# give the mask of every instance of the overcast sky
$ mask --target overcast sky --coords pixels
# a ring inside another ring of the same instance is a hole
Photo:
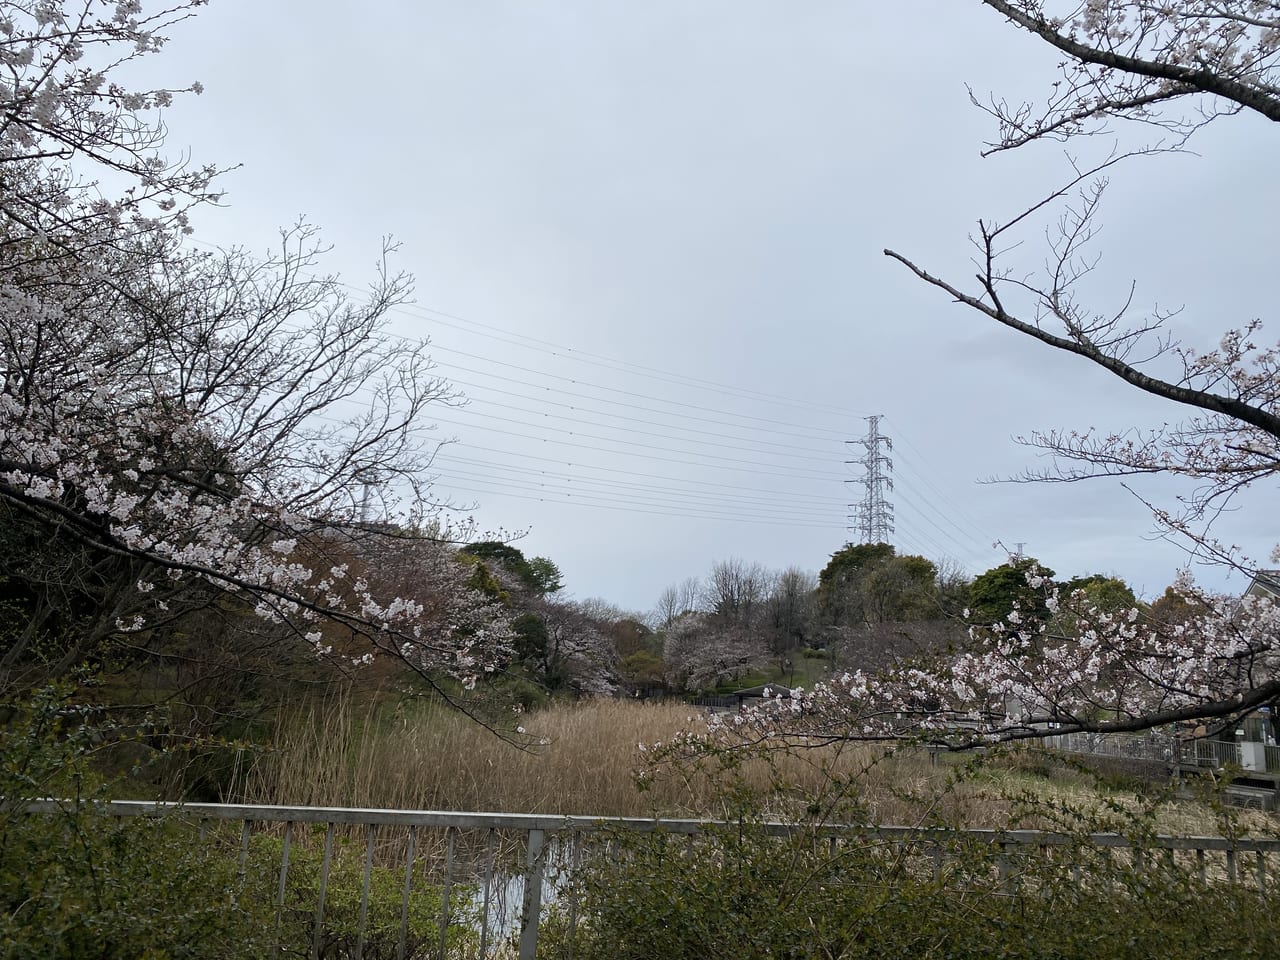
[[[895,4],[597,0],[338,3],[333,0],[214,0],[147,68],[170,85],[204,84],[169,111],[170,145],[202,162],[243,165],[225,177],[228,207],[198,221],[201,241],[267,250],[278,228],[305,216],[335,246],[327,265],[355,285],[369,280],[383,234],[401,241],[398,264],[417,274],[416,304],[393,315],[397,334],[430,340],[439,371],[471,399],[465,410],[439,410],[438,494],[476,507],[482,527],[528,531],[517,546],[560,565],[569,593],[644,611],[663,587],[729,557],[817,571],[850,538],[848,505],[861,497],[856,444],[874,413],[891,440],[898,550],[954,559],[974,574],[997,564],[1019,543],[1062,575],[1114,572],[1148,595],[1160,594],[1185,558],[1180,548],[1152,540],[1149,511],[1115,481],[1066,486],[980,483],[1035,466],[1035,454],[1012,439],[1040,428],[1157,424],[1178,415],[1076,359],[1057,355],[950,302],[880,254],[888,245],[962,284],[973,272],[967,238],[978,217],[1006,218],[1061,182],[1066,158],[1051,144],[981,160],[994,123],[970,104],[967,88],[1012,100],[1045,95],[1057,58],[974,0],[903,0]],[[1266,315],[1274,300],[1275,134],[1240,117],[1207,131],[1193,155],[1148,159],[1118,171],[1108,192],[1094,293],[1108,311],[1136,280],[1138,305],[1184,306],[1177,333],[1209,347],[1226,327]],[[1219,532],[1263,561],[1278,538],[1269,488],[1223,519]],[[1030,230],[1010,263],[1029,273],[1044,262],[1044,235]],[[1167,500],[1169,484],[1143,483],[1139,490]]]

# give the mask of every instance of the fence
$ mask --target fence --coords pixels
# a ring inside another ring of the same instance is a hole
[[[1076,733],[1044,737],[1043,745],[1066,752],[1115,758],[1157,761],[1216,769],[1230,766],[1257,772],[1280,773],[1280,746],[1249,740],[1226,741],[1211,739],[1179,740],[1170,734],[1155,732],[1147,734]]]
[[[1242,758],[1241,743],[1213,740],[1192,740],[1181,745],[1180,758],[1181,762],[1203,767],[1220,768],[1227,766],[1243,767]]]
[[[394,944],[387,937],[385,922],[375,953],[398,958],[467,956],[487,960],[514,955],[521,960],[534,960],[545,906],[558,900],[559,922],[568,929],[566,960],[571,960],[578,904],[563,879],[585,857],[609,851],[608,837],[623,833],[659,833],[679,840],[684,854],[693,855],[696,838],[734,824],[700,820],[616,818],[193,803],[182,805],[133,801],[108,801],[97,805],[98,813],[115,817],[167,817],[188,825],[205,844],[220,844],[226,853],[237,856],[241,876],[267,852],[278,928],[286,912],[303,913],[310,928],[309,947],[294,955],[363,957],[374,953],[373,912],[398,914]],[[1039,831],[953,830],[831,825],[819,828],[783,823],[754,824],[765,837],[805,837],[836,851],[838,844],[865,840],[889,850],[913,850],[937,879],[948,855],[960,845],[988,849],[997,889],[1007,892],[1018,882],[1014,870],[1021,857],[1045,856],[1081,843],[1081,838]],[[1123,857],[1140,869],[1148,856],[1160,856],[1172,867],[1176,858],[1204,882],[1255,883],[1260,894],[1274,893],[1276,879],[1270,864],[1280,852],[1280,840],[1244,840],[1215,837],[1157,837],[1137,847],[1118,834],[1090,834],[1082,840],[1106,858]],[[428,943],[410,920],[421,906],[415,899],[428,883],[439,911]],[[335,949],[332,899],[340,873],[350,892],[343,945]],[[291,900],[291,879],[298,870],[310,871],[305,889],[314,902],[301,905]],[[63,809],[58,801],[38,801],[27,806],[31,814],[50,814]],[[397,876],[394,884],[372,882],[390,870]]]
[[[1168,734],[1126,734],[1068,733],[1044,738],[1043,744],[1048,747],[1066,752],[1126,759],[1134,759],[1171,762],[1177,757],[1178,743]],[[1196,744],[1208,742],[1198,740]]]

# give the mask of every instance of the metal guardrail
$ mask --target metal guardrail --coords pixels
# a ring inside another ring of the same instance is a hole
[[[324,955],[327,901],[336,860],[335,845],[363,836],[358,932],[348,955],[361,959],[366,949],[373,868],[403,870],[395,958],[451,956],[449,933],[466,924],[473,936],[463,944],[482,960],[514,954],[521,960],[535,960],[544,901],[559,896],[555,875],[579,863],[592,840],[614,832],[659,833],[685,837],[688,851],[698,835],[737,824],[722,821],[594,817],[348,808],[128,801],[105,801],[94,805],[99,814],[116,817],[166,817],[190,824],[207,843],[217,834],[237,852],[243,877],[253,836],[264,834],[281,838],[276,891],[277,924],[284,907],[292,859],[307,841],[323,845],[315,896],[310,957]],[[1002,888],[1015,857],[1080,844],[1083,838],[1034,830],[948,829],[844,825],[815,826],[780,822],[751,825],[763,835],[781,838],[812,835],[830,842],[832,851],[842,839],[871,839],[890,848],[919,847],[931,856],[936,879],[948,844],[989,844]],[[1176,855],[1191,857],[1201,882],[1216,878],[1240,883],[1247,872],[1241,859],[1252,854],[1254,879],[1261,894],[1274,884],[1267,860],[1280,855],[1280,840],[1161,836],[1137,849],[1119,834],[1091,834],[1082,841],[1107,853],[1128,850],[1131,864],[1140,865],[1147,854],[1160,850],[1170,864]],[[442,899],[437,943],[409,945],[410,904],[415,881],[425,860]],[[28,804],[30,814],[55,814],[65,808],[62,802],[45,799]],[[578,907],[571,898],[565,909],[570,960]],[[323,828],[323,838],[308,839],[306,831]]]
[[[1171,762],[1216,769],[1230,766],[1270,773],[1280,773],[1280,746],[1249,741],[1229,741],[1210,739],[1178,740],[1167,734],[1076,733],[1046,736],[1042,741],[1044,746],[1065,752],[1125,759]]]
[[[1217,768],[1228,766],[1243,767],[1240,743],[1214,740],[1191,740],[1181,744],[1180,757],[1181,762],[1201,766]]]
[[[1265,768],[1267,772],[1280,772],[1280,746],[1273,744],[1264,744]]]
[[[1042,742],[1044,746],[1066,752],[1125,759],[1136,759],[1154,761],[1171,761],[1176,757],[1177,744],[1168,735],[1112,734],[1074,732],[1044,737]]]

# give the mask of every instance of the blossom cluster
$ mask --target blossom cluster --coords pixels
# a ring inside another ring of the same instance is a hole
[[[6,201],[0,207],[0,502],[8,516],[97,557],[125,561],[139,610],[113,617],[117,631],[136,633],[192,588],[220,590],[323,654],[338,649],[354,663],[386,651],[425,671],[447,671],[471,680],[501,659],[507,628],[491,602],[469,589],[450,548],[437,543],[429,573],[404,594],[391,593],[370,560],[380,540],[407,538],[432,508],[425,489],[437,444],[420,426],[431,405],[457,400],[447,384],[435,377],[424,345],[401,341],[385,331],[387,310],[408,296],[410,280],[383,267],[367,300],[353,301],[336,279],[316,274],[317,241],[305,225],[284,233],[279,252],[262,260],[238,251],[195,253],[186,242],[191,205],[217,200],[215,168],[169,162],[160,152],[164,130],[155,112],[201,86],[132,90],[120,80],[125,64],[163,49],[166,31],[192,15],[205,0],[183,0],[150,13],[141,0],[0,0],[0,173]],[[367,517],[371,492],[376,498],[378,524]]]
[[[966,649],[901,664],[880,674],[848,673],[786,699],[767,700],[738,723],[778,735],[846,739],[922,738],[959,744],[1044,736],[1063,731],[1141,729],[1161,724],[1203,722],[1224,724],[1280,696],[1280,607],[1270,595],[1235,597],[1204,594],[1183,574],[1169,593],[1180,604],[1176,615],[1153,608],[1100,609],[1081,590],[1068,593],[1030,571],[1028,580],[1043,591],[1049,618],[1034,617],[1016,610],[1002,623],[972,627]]]

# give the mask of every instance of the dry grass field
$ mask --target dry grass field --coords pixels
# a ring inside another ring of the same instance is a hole
[[[521,718],[528,734],[546,743],[525,750],[503,740],[470,719],[435,703],[384,697],[345,697],[281,713],[270,749],[239,777],[232,799],[266,803],[607,816],[666,816],[717,817],[731,815],[723,774],[649,767],[640,745],[669,741],[677,731],[705,729],[705,718],[689,705],[608,700],[559,702]],[[772,765],[753,759],[736,772],[739,783],[757,794],[781,799],[830,795],[837,788],[856,798],[872,823],[909,825],[936,819],[976,827],[1053,826],[1054,811],[1083,810],[1118,823],[1142,809],[1164,833],[1215,834],[1222,830],[1222,814],[1206,803],[1139,800],[1135,793],[1102,784],[1088,774],[1038,761],[995,760],[971,768],[969,759],[955,758],[933,764],[924,750],[898,750],[888,757],[884,748],[852,744],[776,757]],[[1252,812],[1240,820],[1253,833],[1274,833],[1275,818]],[[645,790],[637,789],[636,776],[642,769],[650,782]]]

